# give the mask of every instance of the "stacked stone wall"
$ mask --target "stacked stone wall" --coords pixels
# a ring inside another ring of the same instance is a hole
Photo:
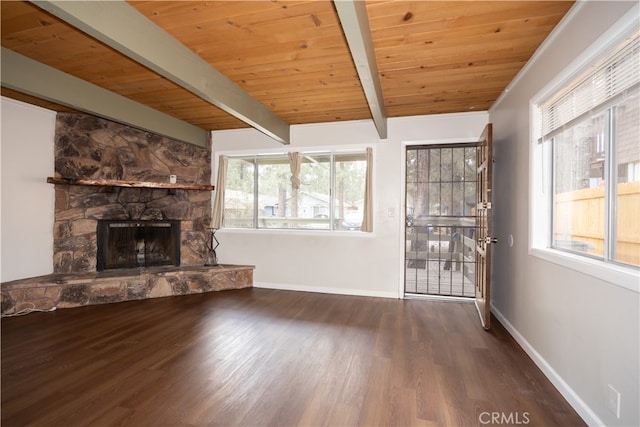
[[[211,216],[211,191],[174,190],[116,187],[97,187],[57,184],[55,193],[54,253],[53,257],[54,273],[75,273],[96,271],[97,253],[96,222],[100,219],[125,220],[181,220],[181,266],[202,265],[206,259],[206,239]],[[210,184],[211,168],[210,148],[203,148],[88,115],[60,113],[57,116],[55,142],[55,176],[66,178],[122,180],[148,182],[169,182],[169,175],[176,175],[178,184]]]

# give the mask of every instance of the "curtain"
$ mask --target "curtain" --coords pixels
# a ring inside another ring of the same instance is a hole
[[[299,176],[301,168],[301,162],[300,153],[296,152],[288,152],[288,156],[290,164],[291,174],[291,178],[290,178],[293,190],[298,190],[300,187],[300,180]]]
[[[291,175],[290,179],[292,187],[292,193],[290,205],[291,205],[291,210],[290,212],[291,216],[295,218],[298,217],[298,191],[300,187],[300,178],[299,178],[301,167],[301,155],[297,152],[289,152],[288,156],[290,164]]]
[[[373,232],[373,205],[372,201],[373,197],[373,159],[372,148],[368,147],[366,150],[366,157],[367,161],[366,174],[365,190],[363,219],[361,227],[361,231],[368,232]]]
[[[216,184],[214,205],[212,215],[211,227],[217,229],[221,228],[223,220],[224,198],[224,192],[226,183],[227,161],[227,157],[223,155],[219,156],[217,180]]]

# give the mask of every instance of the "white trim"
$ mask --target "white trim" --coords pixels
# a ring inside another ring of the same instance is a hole
[[[226,234],[270,234],[279,235],[288,234],[292,236],[307,236],[320,237],[325,236],[328,238],[342,238],[346,237],[353,238],[359,238],[370,239],[376,237],[376,231],[368,232],[364,232],[357,230],[350,231],[344,230],[313,229],[315,230],[299,228],[301,229],[271,228],[240,228],[222,227],[217,232],[219,236]]]
[[[311,286],[295,284],[269,283],[261,282],[254,282],[252,287],[259,288],[308,292],[321,293],[326,294],[349,295],[354,296],[375,297],[395,299],[401,299],[395,292],[381,291],[376,291],[348,288],[337,288],[329,287]]]
[[[258,148],[242,150],[226,150],[216,151],[212,159],[212,178],[217,175],[219,163],[219,157],[223,155],[229,158],[237,158],[245,156],[278,155],[286,156],[290,152],[299,152],[307,155],[318,154],[328,154],[332,156],[343,154],[355,154],[366,153],[366,148],[372,148],[373,158],[373,175],[372,184],[374,187],[374,200],[372,201],[374,208],[374,217],[373,215],[374,226],[372,231],[368,232],[357,230],[352,231],[316,229],[316,230],[303,229],[251,228],[234,228],[222,226],[218,231],[249,232],[258,232],[262,233],[269,232],[277,234],[288,233],[303,236],[303,235],[316,236],[327,235],[357,237],[366,237],[371,238],[376,237],[376,217],[375,212],[377,167],[376,166],[377,157],[376,152],[376,146],[373,142],[368,144],[337,145],[314,147],[298,147],[289,145],[273,148]],[[213,198],[212,200],[212,210],[213,208]]]
[[[401,254],[398,265],[399,269],[398,298],[405,298],[405,293],[406,279],[405,275],[406,271],[406,216],[406,162],[407,146],[412,143],[402,141],[401,144],[400,163],[400,175],[403,179],[400,179],[400,205],[398,215],[399,221],[397,233],[398,233],[398,253]]]
[[[545,145],[537,143],[535,110],[537,105],[588,68],[596,60],[618,44],[630,33],[631,29],[638,26],[638,16],[640,12],[640,4],[636,4],[608,30],[578,56],[561,72],[532,97],[529,103],[529,210],[528,254],[599,279],[640,294],[640,271],[631,267],[626,267],[550,248],[550,210],[549,183],[542,181],[550,178],[541,169],[546,160]]]
[[[640,271],[614,264],[610,264],[591,258],[549,248],[541,248],[533,247],[529,249],[529,254],[545,260],[593,277],[634,292],[640,294]]]
[[[640,14],[640,4],[636,3],[632,8],[586,49],[580,54],[553,79],[548,83],[533,96],[531,101],[533,105],[541,103],[553,93],[559,90],[565,85],[589,68],[592,64],[596,60],[618,44],[630,33],[633,28],[639,26],[638,17]]]
[[[562,395],[583,420],[590,426],[601,426],[606,425],[596,414],[580,397],[570,386],[536,350],[524,337],[506,318],[492,303],[491,309],[496,318],[522,348],[533,361],[536,365]]]

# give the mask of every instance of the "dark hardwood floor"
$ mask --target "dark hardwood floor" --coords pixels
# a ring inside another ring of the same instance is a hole
[[[520,425],[553,426],[585,425],[580,418],[495,319],[491,332],[482,331],[473,304],[412,300],[397,300],[258,289],[245,289],[69,309],[2,319],[1,421],[3,427],[30,425],[55,426],[117,425],[138,426],[288,426],[305,425],[348,426],[411,426],[415,425],[458,426],[491,425],[491,420]]]

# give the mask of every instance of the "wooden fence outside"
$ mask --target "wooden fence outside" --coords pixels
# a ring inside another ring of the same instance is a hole
[[[572,247],[578,250],[585,250],[589,253],[599,256],[604,255],[605,216],[604,187],[598,187],[557,194],[554,201],[554,227],[556,240],[563,242],[568,247]],[[638,266],[640,265],[640,182],[617,184],[616,231],[616,261]]]

